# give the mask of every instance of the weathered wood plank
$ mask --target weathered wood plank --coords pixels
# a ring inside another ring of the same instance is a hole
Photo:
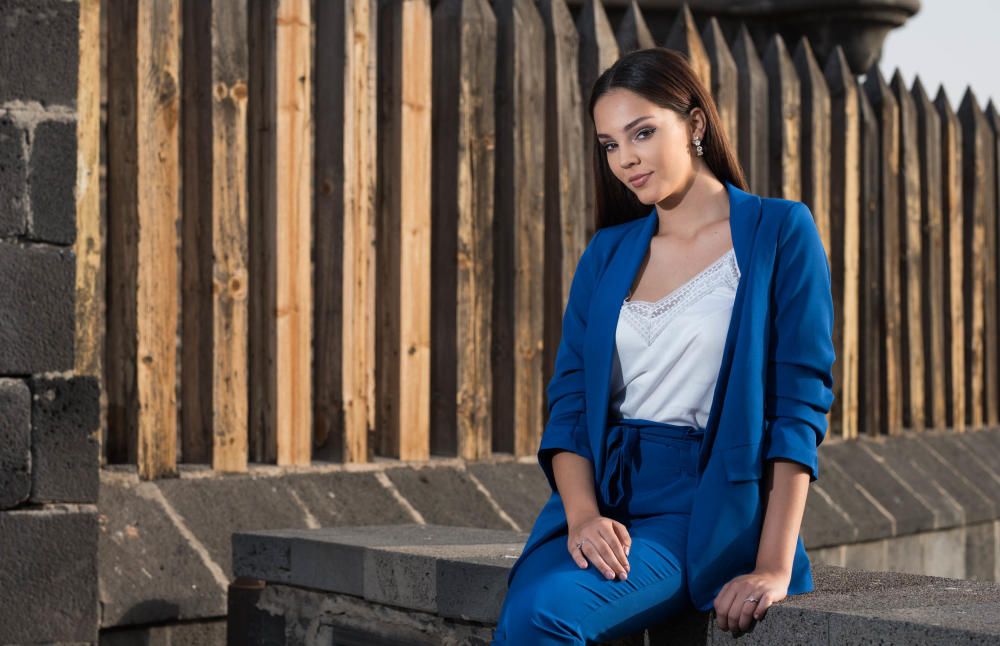
[[[212,465],[216,471],[246,472],[248,457],[248,384],[249,318],[248,303],[249,281],[248,259],[247,150],[248,61],[246,4],[241,0],[212,0],[211,95],[212,136],[211,141],[212,164],[211,257],[203,257],[206,269],[211,272],[206,286],[211,299],[213,337],[209,357],[213,361],[210,399],[214,405],[214,414],[211,419]]]
[[[801,134],[801,105],[800,82],[784,42],[780,35],[774,34],[770,40],[762,62],[768,77],[769,105],[769,189],[766,195],[793,200],[801,200],[801,161],[799,155],[799,145]]]
[[[1000,319],[1000,295],[997,290],[1000,285],[1000,269],[998,265],[998,234],[1000,227],[998,220],[998,167],[1000,163],[997,156],[1000,145],[998,138],[1000,123],[997,118],[996,110],[991,100],[983,116],[988,126],[983,129],[984,147],[984,195],[985,273],[984,294],[986,380],[985,385],[985,423],[991,426],[1000,425]]]
[[[380,190],[376,241],[377,269],[376,441],[378,454],[406,460],[426,460],[429,456],[430,333],[431,251],[431,102],[432,26],[429,0],[403,0],[379,5],[379,99],[380,118],[379,141],[380,177],[395,180],[379,182]]]
[[[828,257],[832,254],[829,207],[830,193],[830,97],[826,82],[807,39],[801,38],[794,53],[793,61],[800,83],[801,121],[799,153],[801,176],[801,199],[811,210]]]
[[[315,247],[327,252],[314,254],[315,271],[314,362],[313,371],[314,457],[349,462],[368,462],[374,453],[368,437],[374,423],[375,355],[375,259],[374,255],[376,180],[376,10],[372,0],[354,0],[342,3],[316,3],[315,66],[324,72],[315,76]]]
[[[738,99],[738,154],[751,191],[760,194],[768,194],[770,189],[769,170],[769,92],[767,76],[747,27],[741,24],[739,32],[732,46],[732,53],[737,71]]]
[[[251,279],[255,285],[251,313],[253,332],[251,340],[251,420],[255,460],[283,465],[308,464],[311,459],[312,413],[312,273],[311,269],[312,215],[311,74],[310,7],[308,0],[255,0],[251,5],[251,82],[256,100],[252,112],[251,174],[252,180],[251,243],[255,250],[251,258]]]
[[[845,439],[857,438],[859,427],[859,352],[861,280],[860,271],[862,259],[861,236],[860,170],[861,164],[859,111],[856,82],[841,48],[837,45],[827,60],[824,70],[824,77],[829,94],[830,115],[829,126],[830,207],[829,216],[830,259],[835,310],[841,314],[835,317],[834,337],[837,359],[834,364],[834,401],[838,403],[831,428]]]
[[[492,382],[491,363],[493,279],[493,214],[495,121],[494,106],[496,40],[496,21],[488,0],[443,0],[433,11],[433,41],[454,43],[458,46],[433,48],[433,160],[432,303],[431,452],[459,456],[465,459],[481,459],[492,453]]]
[[[109,19],[109,253],[108,332],[109,462],[134,461],[141,479],[152,479],[176,474],[177,425],[176,412],[178,289],[177,227],[180,183],[179,144],[181,17],[179,0],[150,0],[138,3],[112,1],[108,3]]]
[[[734,150],[738,150],[740,135],[738,125],[739,114],[738,103],[739,92],[736,65],[717,20],[712,16],[708,21],[702,33],[703,43],[709,63],[711,77],[710,90],[717,107],[722,125],[729,141]]]
[[[876,64],[867,72],[864,88],[879,125],[879,199],[877,213],[882,226],[881,245],[881,279],[884,332],[887,414],[885,423],[888,434],[897,434],[903,431],[904,380],[902,364],[905,359],[902,349],[901,249],[898,213],[898,186],[899,130],[898,105]]]
[[[311,123],[311,67],[310,0],[279,0],[276,19],[276,166],[275,170],[277,217],[275,233],[276,305],[274,325],[276,337],[276,401],[277,465],[308,464],[311,460],[312,417],[311,412],[311,349],[312,325],[311,218],[312,170]]]
[[[542,378],[544,327],[544,219],[537,215],[544,212],[545,176],[536,171],[538,160],[544,159],[545,95],[545,31],[541,18],[530,0],[501,0],[495,4],[498,37],[496,107],[497,123],[495,217],[495,260],[493,385],[494,448],[522,456],[534,454],[537,450],[543,425],[544,389]]]
[[[538,0],[537,5],[544,23],[546,47],[545,102],[545,153],[544,330],[543,384],[547,384],[553,375],[556,352],[562,335],[562,318],[568,299],[570,287],[576,267],[586,245],[586,220],[583,207],[584,197],[579,190],[589,169],[578,152],[583,130],[583,107],[577,72],[579,53],[579,38],[565,0]]]
[[[987,411],[986,328],[986,292],[987,254],[986,243],[987,173],[986,123],[974,94],[970,88],[965,92],[957,114],[962,129],[963,225],[964,241],[963,254],[966,260],[963,288],[968,309],[965,317],[968,421],[975,428],[986,423]]]
[[[861,210],[859,279],[861,284],[860,313],[859,354],[862,359],[859,367],[860,379],[858,402],[860,413],[859,425],[870,437],[887,434],[888,413],[885,329],[884,311],[882,305],[884,298],[882,276],[882,233],[880,140],[878,119],[863,87],[857,85],[860,140],[860,176],[859,189]]]
[[[629,0],[628,6],[616,32],[616,38],[622,54],[641,49],[651,48],[656,46],[655,40],[647,24],[640,8],[636,0]]]
[[[74,246],[76,261],[76,281],[74,303],[74,370],[76,374],[95,377],[101,389],[106,388],[103,376],[106,341],[105,298],[105,250],[106,240],[101,211],[101,181],[100,177],[102,132],[101,113],[101,47],[101,0],[81,0],[79,10],[79,50],[77,98],[76,203],[76,235]],[[100,416],[101,439],[100,460],[103,465],[106,460],[103,433],[106,429],[106,403],[102,397]]]
[[[900,142],[898,166],[899,176],[899,224],[901,252],[901,301],[904,320],[903,339],[904,425],[916,431],[925,431],[925,363],[922,318],[922,287],[925,283],[921,274],[923,262],[922,251],[919,152],[917,146],[917,122],[915,105],[897,68],[891,81],[891,88],[898,107]]]
[[[138,224],[137,130],[137,4],[126,0],[108,0],[107,7],[107,223],[106,362],[104,370],[108,401],[108,428],[105,446],[107,463],[136,463],[139,404],[135,378],[136,336],[137,251],[134,241]]]
[[[183,176],[182,262],[181,285],[183,308],[181,312],[181,402],[180,439],[182,460],[187,463],[209,463],[212,459],[212,432],[214,403],[211,391],[213,370],[212,261],[213,148],[212,19],[213,1],[187,1],[183,3],[183,49],[182,134]]]
[[[1000,344],[1000,287],[1000,114],[992,99],[988,103],[985,115],[993,134],[992,138],[987,135],[994,154],[988,158],[987,172],[993,177],[986,182],[990,188],[987,193],[988,203],[986,213],[990,253],[987,284],[989,309],[993,314],[992,318],[987,317],[990,327],[987,338],[987,353],[992,352],[991,363],[988,368],[993,387],[988,396],[992,403],[988,417],[990,425],[996,425],[997,408],[1000,404],[1000,394],[997,390],[1000,386],[999,362]]]
[[[965,431],[969,412],[967,406],[966,334],[964,328],[968,313],[963,286],[966,261],[964,255],[964,209],[962,193],[962,138],[961,126],[943,87],[939,86],[934,102],[940,120],[942,177],[941,190],[944,259],[947,275],[944,285],[944,302],[950,314],[944,319],[945,335],[950,341],[948,348],[948,359],[945,367],[947,374],[947,423],[958,432]]]
[[[664,42],[665,47],[679,51],[686,55],[693,70],[705,88],[710,88],[712,75],[711,66],[708,56],[692,14],[688,6],[684,4],[674,19],[669,33]]]
[[[576,25],[579,36],[579,66],[578,73],[581,92],[584,131],[582,139],[584,159],[593,160],[597,144],[596,133],[593,122],[589,114],[589,103],[593,85],[598,77],[619,58],[619,48],[609,21],[600,0],[584,0]],[[585,232],[585,239],[589,240],[593,237],[596,227],[595,187],[593,181],[593,170],[584,173],[584,182],[581,187],[584,196]]]
[[[927,421],[932,428],[945,428],[948,424],[946,413],[947,381],[949,370],[946,351],[945,320],[946,315],[945,286],[947,276],[945,240],[943,236],[945,229],[942,222],[942,144],[940,119],[920,80],[916,76],[910,92],[914,102],[917,118],[917,139],[920,171],[919,175],[923,258],[921,283],[924,296],[921,321],[924,333],[925,374],[924,378],[927,390]]]
[[[249,131],[249,246],[253,250],[249,259],[250,279],[253,296],[250,300],[249,396],[249,459],[254,462],[271,463],[276,462],[275,410],[274,406],[275,378],[272,362],[276,352],[272,321],[275,303],[274,244],[273,232],[276,213],[276,189],[273,178],[276,159],[275,56],[275,5],[273,0],[252,0],[249,4],[249,88],[251,93],[248,108]]]

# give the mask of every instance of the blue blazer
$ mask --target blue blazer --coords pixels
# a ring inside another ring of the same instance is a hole
[[[699,460],[699,473],[687,544],[687,580],[690,599],[698,610],[709,611],[721,587],[733,577],[754,570],[763,518],[762,464],[772,458],[788,458],[809,467],[811,483],[818,478],[817,449],[827,430],[826,415],[832,405],[833,315],[830,267],[810,210],[801,202],[756,196],[725,182],[729,198],[731,238],[741,272]],[[620,308],[638,272],[659,222],[655,207],[646,217],[598,230],[583,253],[573,277],[552,378],[547,387],[548,416],[537,457],[553,492],[535,522],[521,555],[508,573],[508,584],[525,556],[540,543],[567,528],[565,513],[552,471],[552,455],[559,450],[570,450],[592,459],[596,483],[602,482],[606,463],[606,425],[615,334]],[[800,535],[797,541],[788,595],[813,591],[811,567]]]

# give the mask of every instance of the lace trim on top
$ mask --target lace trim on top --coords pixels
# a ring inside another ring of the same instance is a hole
[[[671,321],[704,296],[721,284],[736,288],[741,275],[736,260],[734,248],[730,248],[725,254],[685,283],[655,302],[639,301],[624,299],[621,314],[643,337],[647,344],[651,344],[667,325]]]

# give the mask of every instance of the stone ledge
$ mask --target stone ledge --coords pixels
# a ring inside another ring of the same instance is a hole
[[[404,462],[381,458],[370,464],[322,464],[293,469],[253,464],[248,475],[216,474],[203,465],[181,465],[181,477],[140,484],[133,468],[118,465],[102,469],[99,507],[102,515],[100,571],[104,627],[224,617],[226,584],[232,580],[231,534],[267,529],[420,523],[466,527],[520,530],[525,538],[550,489],[533,458],[498,458],[468,464],[455,458],[435,458],[426,462]],[[990,580],[1000,574],[995,545],[1000,532],[988,494],[961,473],[962,464],[951,466],[952,455],[966,455],[973,446],[977,464],[985,473],[1000,474],[1000,429],[962,433],[926,433],[923,438],[894,437],[846,442],[830,437],[819,450],[821,476],[811,487],[801,534],[814,562],[885,571],[901,561],[938,564],[924,573]],[[872,476],[858,482],[885,509],[895,508],[902,520],[894,523],[854,485],[852,460],[863,452],[866,468],[891,468],[890,477]],[[969,555],[966,565],[943,558],[964,546]],[[964,453],[934,447],[935,441],[964,447]],[[916,509],[894,504],[893,499],[908,500]],[[917,533],[900,535],[902,529],[915,529]],[[166,516],[165,505],[173,509],[173,517]],[[441,491],[458,492],[445,498]]]
[[[319,626],[332,635],[339,629],[337,606],[351,605],[379,617],[394,616],[393,622],[372,622],[367,637],[379,640],[403,639],[418,624],[427,641],[447,638],[449,643],[488,644],[489,628],[495,623],[506,590],[506,575],[525,538],[524,533],[439,526],[410,525],[406,526],[365,526],[319,530],[254,532],[234,535],[234,574],[264,581],[257,594],[243,598],[251,605],[240,612],[266,611],[272,624]],[[791,596],[771,607],[765,619],[742,637],[750,644],[839,644],[844,643],[937,644],[1000,642],[1000,585],[889,572],[868,572],[821,565],[814,567],[815,591]],[[698,637],[685,643],[712,644],[731,643],[732,634],[718,629],[710,613],[696,613],[648,630],[649,644],[675,643],[678,629]],[[353,626],[353,631],[363,631],[365,626]]]

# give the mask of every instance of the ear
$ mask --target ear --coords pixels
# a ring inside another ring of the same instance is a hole
[[[707,118],[703,110],[699,106],[691,109],[689,116],[689,123],[691,138],[697,137],[700,139],[704,140],[707,126]]]

